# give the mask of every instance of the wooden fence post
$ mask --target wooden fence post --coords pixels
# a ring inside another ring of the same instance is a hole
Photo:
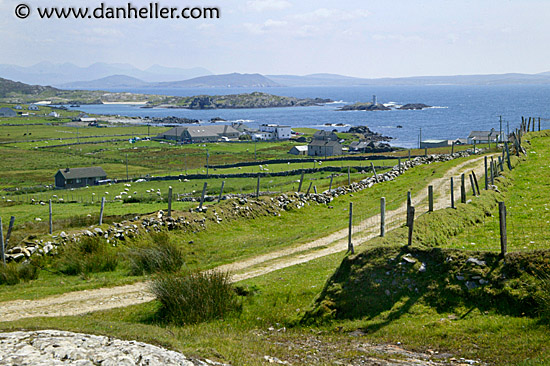
[[[429,209],[429,212],[433,212],[434,210],[434,195],[433,186],[429,184],[428,189]]]
[[[172,188],[170,185],[168,193],[168,217],[171,217],[172,209]]]
[[[505,144],[506,154],[508,169],[511,170],[512,170],[512,166],[511,163],[509,150],[508,143]]]
[[[352,253],[350,254],[354,254],[354,249],[352,241],[352,232],[353,212],[353,204],[354,203],[350,202],[349,209],[349,221],[348,240],[348,251]]]
[[[203,205],[205,197],[207,186],[207,182],[205,182],[203,188],[202,192],[199,206],[199,210],[202,210]]]
[[[309,195],[311,187],[312,187],[312,182],[310,182],[310,184],[306,192],[306,195]]]
[[[105,197],[102,197],[101,203],[100,214],[99,220],[99,224],[101,227],[103,220],[104,209],[105,203]]]
[[[406,213],[407,213],[406,221],[406,225],[408,226],[409,220],[410,207],[412,206],[412,200],[411,193],[409,190],[407,193],[407,209]]]
[[[466,203],[467,199],[466,195],[465,180],[465,174],[462,174],[461,177],[461,203]]]
[[[317,190],[316,186],[313,186],[314,192],[317,196],[317,192],[318,194]]]
[[[332,173],[331,175],[329,188],[329,192],[333,191],[332,190],[333,179],[334,175]]]
[[[408,160],[411,161],[411,149],[409,149],[408,152]]]
[[[474,197],[478,196],[477,195],[475,187],[475,183],[474,182],[473,177],[470,173],[469,176],[469,177],[472,190],[473,194]]]
[[[504,202],[499,202],[499,212],[500,230],[501,250],[501,254],[504,258],[507,252],[507,237],[506,216],[506,206]]]
[[[481,195],[478,183],[477,177],[474,171],[472,169],[472,174],[474,181],[477,191],[477,195]]]
[[[424,150],[424,156],[427,157],[428,153],[427,154],[428,149],[426,148],[424,148],[425,152]]]
[[[301,176],[298,189],[298,193],[302,191],[301,190],[304,178],[304,171],[302,170]]]
[[[399,156],[398,161],[398,170],[399,174],[402,174],[402,172],[401,159]]]
[[[455,144],[453,140],[451,148],[451,155],[455,154],[454,153],[454,148]]]
[[[15,218],[15,216],[11,216],[10,220],[7,234],[5,240],[5,246],[7,247],[10,239],[14,224]]]
[[[347,174],[348,178],[348,185],[351,185],[350,170],[350,166],[348,166],[348,170]]]
[[[371,161],[371,167],[375,177],[376,182],[378,183],[379,181],[378,175],[377,174],[373,163]]]
[[[218,201],[219,204],[222,198],[224,189],[225,181],[222,181],[222,183],[219,196]]]
[[[503,165],[503,160],[501,156],[498,156],[498,163],[497,168],[498,166],[498,171],[502,172],[504,170]]]
[[[53,225],[52,208],[52,201],[50,198],[49,203],[49,234],[52,234],[53,232]]]
[[[454,179],[455,178],[451,177],[450,184],[450,188],[451,204],[451,208],[455,208],[454,190]]]
[[[385,215],[386,205],[386,201],[385,197],[382,197],[380,201],[381,221],[380,232],[380,236],[383,237],[385,236]]]
[[[541,129],[541,119],[539,116],[538,121],[538,130],[540,133]]]
[[[3,229],[2,220],[0,216],[0,244],[1,254],[4,267],[6,265],[5,254],[5,246],[3,233]]]
[[[494,169],[493,160],[491,160],[490,167],[490,177],[491,185],[494,185]]]
[[[414,226],[415,207],[413,206],[411,206],[408,211],[409,211],[408,218],[408,225],[407,225],[409,229],[408,238],[408,246],[411,246],[412,244],[412,238]]]
[[[488,173],[488,159],[486,155],[484,158],[485,180],[485,190],[488,190],[488,184],[489,180]]]
[[[260,188],[260,180],[261,178],[259,173],[257,179],[256,197],[257,198],[259,198]]]

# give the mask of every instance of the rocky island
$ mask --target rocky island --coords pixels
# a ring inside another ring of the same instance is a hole
[[[240,109],[263,108],[293,107],[312,106],[316,106],[331,102],[331,99],[313,98],[307,98],[303,99],[292,97],[279,96],[260,92],[255,92],[246,94],[218,95],[211,96],[205,95],[186,97],[165,97],[158,100],[148,102],[144,107],[147,108],[157,107],[168,108],[177,108],[198,110],[211,109]]]
[[[395,106],[388,106],[383,104],[377,103],[376,104],[371,102],[363,103],[358,102],[354,104],[342,106],[338,111],[378,111],[401,110],[422,110],[427,108],[431,108],[431,106],[425,104],[419,103],[411,103],[400,106],[399,107]]]

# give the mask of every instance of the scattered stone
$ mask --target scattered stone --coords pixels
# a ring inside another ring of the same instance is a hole
[[[471,257],[465,262],[468,263],[472,263],[476,265],[483,266],[487,265],[485,261],[482,261],[472,257]]]
[[[157,365],[184,366],[204,366],[208,365],[215,366],[223,364],[209,360],[201,360],[189,358],[180,353],[137,341],[125,341],[107,337],[52,330],[26,332],[0,333],[0,365],[58,365],[91,366],[95,365],[110,366],[134,366]],[[280,364],[288,364],[273,357]]]

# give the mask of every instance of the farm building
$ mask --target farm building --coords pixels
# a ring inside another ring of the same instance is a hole
[[[156,139],[160,139],[171,140],[188,143],[216,142],[222,140],[222,138],[233,139],[238,139],[241,133],[230,125],[215,125],[213,126],[203,126],[181,127],[175,127],[167,131],[156,136]]]
[[[329,156],[342,155],[342,145],[338,141],[326,140],[313,140],[308,146],[308,156],[322,156],[324,157]]]
[[[28,110],[38,111],[39,109],[39,107],[34,104],[30,104],[28,108]]]
[[[336,133],[332,131],[328,131],[320,130],[314,133],[313,138],[315,140],[334,141],[339,141],[339,139]]]
[[[60,169],[55,175],[55,188],[75,188],[89,186],[98,184],[98,181],[106,179],[107,175],[105,171],[100,167],[89,167],[85,168],[72,168]]]
[[[266,132],[270,134],[269,140],[286,140],[290,139],[291,135],[291,127],[289,126],[285,126],[273,124],[263,124],[259,127],[261,132]]]
[[[17,116],[17,113],[13,110],[11,108],[3,107],[4,108],[0,108],[0,117],[13,117]]]
[[[480,143],[484,143],[497,142],[500,138],[500,134],[493,128],[489,131],[472,131],[468,137],[468,143],[473,145],[474,141],[478,144]]]
[[[308,153],[308,146],[306,145],[304,146],[296,146],[292,147],[288,153],[290,154],[297,155],[307,155]]]

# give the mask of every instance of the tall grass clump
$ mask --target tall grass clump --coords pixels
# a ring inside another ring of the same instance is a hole
[[[26,282],[38,278],[38,271],[36,267],[29,263],[23,263],[19,264],[14,262],[12,262],[5,265],[0,264],[0,285],[13,285],[18,284],[21,280]]]
[[[539,276],[541,283],[540,289],[537,293],[537,300],[539,309],[538,309],[542,320],[550,324],[550,274],[544,274]]]
[[[179,325],[194,324],[214,319],[221,319],[232,313],[241,311],[242,305],[230,282],[230,274],[214,271],[208,272],[191,272],[175,274],[162,274],[153,280],[150,289],[161,305],[158,314],[160,318],[167,322]]]
[[[68,244],[63,249],[57,261],[57,265],[60,272],[69,275],[74,275],[114,271],[118,263],[118,257],[115,251],[103,238],[97,237],[82,237],[79,241]]]
[[[133,246],[128,249],[125,256],[128,261],[131,275],[142,275],[146,274],[176,272],[181,269],[182,265],[184,264],[183,253],[177,245],[171,242],[168,233],[162,232],[160,233],[153,233],[148,237],[144,238]]]

